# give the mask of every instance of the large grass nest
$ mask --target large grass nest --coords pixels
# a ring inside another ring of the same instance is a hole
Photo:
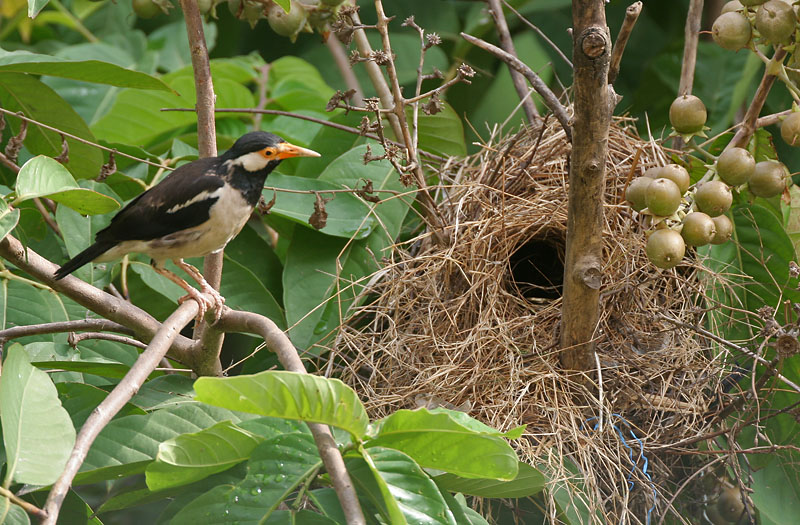
[[[716,399],[724,370],[704,342],[675,323],[695,324],[700,314],[697,307],[702,288],[698,269],[688,261],[676,270],[660,271],[648,262],[644,250],[645,236],[638,218],[623,201],[626,183],[649,167],[670,162],[659,144],[640,140],[630,119],[616,118],[612,125],[608,142],[603,274],[600,321],[596,331],[596,368],[585,374],[566,373],[560,364],[559,333],[561,279],[567,221],[567,162],[570,147],[555,121],[482,146],[482,151],[460,163],[442,167],[441,213],[448,230],[446,243],[437,242],[429,233],[396,247],[380,279],[374,278],[369,290],[378,298],[361,307],[337,340],[336,353],[349,356],[345,380],[361,393],[374,417],[381,417],[397,409],[439,406],[461,410],[501,431],[527,424],[525,436],[515,443],[521,458],[545,471],[551,487],[543,501],[550,521],[557,521],[556,508],[586,507],[594,523],[638,523],[667,512],[680,462],[673,448],[682,441],[703,434],[710,424],[705,416]],[[557,499],[570,493],[572,504]],[[572,491],[557,490],[567,482]]]

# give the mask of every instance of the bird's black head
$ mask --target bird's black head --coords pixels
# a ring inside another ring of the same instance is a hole
[[[319,153],[312,150],[293,145],[285,141],[279,136],[263,131],[254,131],[246,134],[239,138],[229,150],[221,156],[223,162],[230,162],[235,166],[241,166],[245,171],[253,173],[267,169],[268,172],[275,168],[283,159],[302,156],[319,157]]]

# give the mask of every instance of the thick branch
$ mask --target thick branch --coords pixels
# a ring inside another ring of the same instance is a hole
[[[613,46],[609,72],[608,83],[613,85],[618,75],[622,57],[628,40],[632,32],[634,26],[642,10],[642,1],[637,1],[629,6],[626,10],[626,15],[617,37],[616,41]]]
[[[240,332],[261,335],[269,349],[276,353],[281,363],[286,370],[299,373],[306,373],[305,368],[294,346],[282,330],[269,319],[254,313],[226,309],[218,323],[220,329],[229,332]],[[346,522],[351,525],[365,524],[365,520],[352,483],[329,427],[321,424],[308,423],[324,464],[330,476],[346,517]]]
[[[18,240],[8,234],[0,243],[0,256],[39,281],[101,316],[131,329],[138,339],[150,341],[162,325],[146,312],[131,304],[101,290],[73,276],[69,276],[57,281],[52,278],[57,266],[29,249],[25,249]],[[192,340],[180,335],[175,341],[170,353],[171,357],[183,363],[192,362],[191,355]]]
[[[599,292],[602,274],[602,236],[604,221],[603,202],[608,135],[613,106],[607,81],[611,47],[611,43],[606,24],[603,0],[582,1],[573,0],[573,49],[574,79],[573,89],[574,109],[573,129],[574,137],[569,166],[568,216],[561,326],[561,362],[565,369],[582,371],[592,367],[593,342],[594,334],[599,317]]]
[[[91,414],[81,428],[70,456],[63,472],[50,491],[44,509],[47,514],[47,519],[43,521],[43,525],[55,525],[61,506],[75,476],[86,457],[93,442],[105,426],[136,393],[149,376],[158,366],[182,328],[198,314],[198,304],[193,301],[186,301],[172,314],[167,319],[155,335],[145,351],[140,356],[125,376]]]
[[[570,120],[566,110],[555,95],[536,73],[516,57],[493,45],[480,39],[462,32],[460,35],[466,40],[476,46],[487,51],[502,60],[512,68],[522,74],[541,97],[546,106],[550,109],[561,125],[569,141],[572,142],[572,133],[570,125]]]
[[[699,36],[704,0],[691,0],[689,10],[687,15],[685,29],[684,50],[678,96],[687,95],[691,94],[693,86],[693,81],[696,63],[696,58]]]
[[[511,55],[516,57],[517,55],[503,11],[501,0],[488,0],[489,8],[495,23],[502,49]],[[509,69],[514,86],[522,103],[529,124],[532,124],[538,120],[539,116],[534,103],[530,96],[528,88],[526,84],[525,79],[521,73],[515,69],[511,68]]]
[[[197,94],[196,111],[198,123],[198,147],[200,158],[217,156],[215,126],[215,98],[208,54],[201,17],[196,0],[180,0],[184,15],[191,55],[196,90]],[[224,334],[209,326],[205,321],[197,324],[194,336],[199,342],[193,368],[199,375],[221,375],[221,366],[219,360]],[[223,264],[223,251],[205,256],[203,273],[206,280],[214,289],[219,290]]]

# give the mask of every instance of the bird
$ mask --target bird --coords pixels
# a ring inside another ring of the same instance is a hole
[[[198,269],[185,262],[185,258],[204,256],[222,250],[242,229],[259,201],[267,176],[285,159],[295,157],[321,157],[315,151],[291,144],[275,134],[263,131],[253,131],[242,136],[221,156],[202,158],[180,166],[160,182],[137,196],[113,217],[109,225],[96,234],[94,243],[58,268],[53,277],[60,280],[89,262],[103,262],[118,259],[130,253],[140,253],[149,256],[155,271],[176,283],[188,293],[178,303],[194,298],[199,306],[198,319],[202,319],[208,310],[213,310],[218,321],[225,300],[206,280]],[[163,265],[170,259],[200,285],[200,292]]]

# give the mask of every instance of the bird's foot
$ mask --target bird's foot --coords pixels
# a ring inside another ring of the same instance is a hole
[[[182,304],[188,300],[194,300],[197,302],[199,309],[195,320],[198,322],[202,321],[207,311],[213,308],[215,304],[213,300],[194,288],[189,287],[187,295],[183,296],[178,299],[178,303]]]
[[[210,307],[214,312],[214,323],[218,322],[222,315],[225,299],[216,289],[206,283],[201,289],[202,293],[207,297],[210,296],[212,301]]]

